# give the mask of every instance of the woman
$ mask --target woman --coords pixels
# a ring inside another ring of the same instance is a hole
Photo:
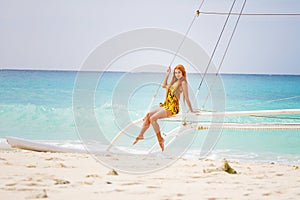
[[[183,93],[184,97],[183,97],[189,108],[190,112],[194,112],[191,105],[188,94],[188,84],[186,78],[186,73],[185,69],[183,65],[179,64],[174,68],[172,80],[171,80],[170,84],[167,83],[171,70],[170,66],[166,73],[166,75],[162,84],[162,88],[166,88],[166,97],[165,102],[160,104],[160,107],[146,114],[142,128],[138,136],[132,144],[136,144],[139,140],[143,140],[144,138],[143,136],[146,130],[149,128],[150,124],[152,125],[157,137],[160,146],[163,152],[164,150],[164,140],[161,135],[160,130],[159,124],[157,122],[158,119],[166,118],[179,113],[179,108],[180,94]]]

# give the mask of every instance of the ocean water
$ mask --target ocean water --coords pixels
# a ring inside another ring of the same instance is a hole
[[[99,78],[99,73],[93,72],[84,72],[84,78],[78,84],[78,72],[71,71],[0,70],[0,137],[3,141],[6,136],[14,136],[28,139],[58,142],[63,145],[76,145],[80,140],[90,139],[91,135],[98,134],[99,130],[109,142],[119,131],[132,121],[143,117],[149,108],[153,96],[157,93],[152,105],[154,107],[164,100],[165,91],[159,88],[159,82],[165,75],[160,73],[143,73],[105,72]],[[284,109],[300,108],[300,76],[288,75],[239,75],[221,74],[224,99],[218,99],[217,103],[224,104],[224,108],[228,111]],[[222,130],[222,135],[215,140],[216,144],[208,157],[214,159],[224,158],[236,160],[270,162],[300,164],[300,130]],[[224,118],[224,122],[251,123],[275,122],[280,123],[300,123],[300,115],[285,115],[281,118],[239,117]],[[138,126],[123,137],[117,145],[130,149],[145,149],[151,147],[154,140],[150,140],[154,134],[151,127],[145,136],[150,138],[133,147],[131,142],[138,133]],[[208,132],[203,130],[194,132],[195,137],[184,156],[197,157],[207,136]],[[202,76],[198,74],[189,74],[188,79],[190,87],[190,95],[196,94]],[[191,99],[194,106],[201,108],[205,100],[209,88],[206,84],[196,97]],[[180,122],[173,122],[159,121],[163,133],[182,124]],[[213,106],[212,100],[213,96],[209,96],[205,109],[211,110]],[[74,97],[74,92],[83,95]],[[182,103],[182,114],[186,109]],[[76,101],[82,106],[77,107]],[[99,140],[103,138],[100,133]],[[179,143],[177,148],[181,148]],[[208,121],[212,119],[204,119]]]

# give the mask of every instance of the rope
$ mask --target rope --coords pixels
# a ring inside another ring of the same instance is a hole
[[[211,127],[218,128],[233,130],[300,130],[300,124],[298,123],[258,123],[260,124],[254,123],[234,123],[212,124],[202,124],[200,123],[197,128],[199,129],[197,130],[203,130],[207,129]]]
[[[298,117],[284,117],[274,116],[270,116],[256,115],[249,115],[252,117],[267,118],[281,119],[296,120],[300,120],[300,118]]]
[[[235,32],[241,16],[243,12],[246,2],[246,0],[244,0],[244,2],[241,9],[237,20],[235,24],[235,26],[233,30],[229,40],[227,44],[226,48],[220,63],[216,74],[215,73],[215,77],[210,87],[207,95],[202,106],[203,109],[204,107],[205,106],[213,86],[214,86],[216,79],[216,78],[219,74],[221,67],[223,64],[224,60],[226,56],[230,45]]]
[[[198,13],[201,8],[202,8],[204,1],[205,0],[202,0],[202,1],[199,6],[197,11],[196,16],[195,14],[184,36],[175,53],[172,60],[171,61],[169,65],[170,68],[172,66],[174,61],[178,54],[187,37],[187,36],[191,29],[195,21],[195,20],[199,15]],[[148,111],[152,109],[151,108],[156,98],[160,88],[162,84],[162,81],[157,88],[148,107]]]
[[[300,13],[243,13],[242,16],[300,16]],[[226,15],[229,13],[223,12],[214,12],[206,11],[202,11],[201,14],[212,15]],[[231,15],[239,15],[239,13],[231,13]]]
[[[284,98],[276,99],[265,101],[255,103],[251,103],[238,106],[234,106],[228,107],[226,108],[239,108],[247,106],[255,105],[259,105],[268,103],[273,102],[281,101],[293,99],[300,98],[300,96],[291,96],[293,97],[288,97]]]
[[[178,53],[182,46],[184,42],[187,37],[187,36],[191,29],[194,23],[196,18],[200,15],[197,13],[201,11],[198,10],[200,10],[204,2],[204,0],[202,0],[202,1],[199,6],[197,10],[196,16],[195,14],[185,34],[183,39],[177,49],[175,54],[174,55],[172,60],[169,66],[171,67],[172,66],[174,61],[178,54]]]
[[[198,88],[197,92],[195,96],[196,96],[196,99],[200,91],[200,89],[203,83],[205,77],[208,71],[210,65],[215,54],[217,48],[219,44],[220,40],[222,36],[228,21],[228,20],[230,16],[236,1],[237,0],[234,0],[231,6],[229,13],[228,12],[227,17],[224,24],[221,32],[219,36],[216,44],[214,48],[213,52],[207,65],[203,76],[202,77],[201,81]]]

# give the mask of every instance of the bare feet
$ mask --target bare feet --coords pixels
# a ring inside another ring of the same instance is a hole
[[[143,140],[145,138],[142,136],[138,136],[137,138],[136,136],[135,142],[134,140],[133,145],[135,145],[139,140]]]
[[[163,152],[164,150],[164,139],[161,137],[159,141],[159,144]]]
[[[156,134],[158,141],[159,144],[162,150],[163,152],[164,150],[164,140],[162,136],[161,138],[161,133],[160,132]]]

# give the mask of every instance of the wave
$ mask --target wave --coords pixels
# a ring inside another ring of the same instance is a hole
[[[57,108],[40,105],[26,104],[27,105],[17,104],[13,104],[9,105],[0,105],[0,137],[3,137],[7,135],[20,136],[26,135],[33,139],[42,138],[50,139],[61,138],[66,138],[71,137],[72,139],[75,131],[75,124],[73,119],[73,115],[72,108]]]

